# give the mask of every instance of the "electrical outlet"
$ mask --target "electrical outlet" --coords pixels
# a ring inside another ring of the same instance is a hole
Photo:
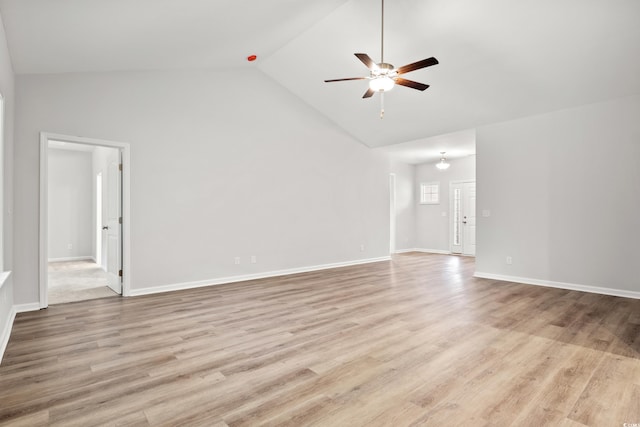
[[[507,256],[506,259],[506,264],[508,265],[512,265],[512,263],[513,261],[511,256]]]
[[[360,246],[360,251],[363,252],[365,251],[365,246],[366,245],[362,244]]]
[[[240,257],[235,257],[234,260],[235,265],[239,265],[241,262],[241,261]]]
[[[252,264],[256,264],[257,262],[257,256],[253,255],[252,257],[251,255],[251,260],[250,260]]]
[[[71,250],[73,249],[73,246],[70,242],[68,245],[68,249]]]

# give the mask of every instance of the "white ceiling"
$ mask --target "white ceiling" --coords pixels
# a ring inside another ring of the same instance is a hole
[[[640,93],[640,0],[386,0],[385,61],[399,66],[435,55],[441,64],[408,74],[407,78],[432,85],[424,93],[400,86],[385,95],[385,119],[379,120],[380,96],[361,100],[366,88],[366,81],[324,83],[323,79],[362,76],[368,72],[352,53],[365,52],[378,62],[380,47],[380,2],[373,0],[59,0],[0,0],[0,8],[16,73],[40,73],[148,69],[203,68],[228,69],[250,66],[260,69],[370,148],[417,141],[490,123]],[[248,63],[245,56],[254,53],[260,57],[255,63]]]
[[[0,0],[0,8],[6,31],[15,73],[52,73],[96,71],[192,68],[226,68],[249,65],[245,58],[252,54],[266,57],[347,0],[272,0],[266,1],[246,0]]]
[[[475,154],[475,139],[476,135],[475,130],[471,129],[427,138],[423,138],[398,144],[388,145],[376,149],[389,155],[393,160],[409,164],[434,163],[440,160],[441,156],[441,152],[445,152],[445,157],[450,160],[464,157]]]
[[[430,88],[423,92],[401,87],[395,88],[385,96],[385,119],[378,119],[379,95],[369,99],[360,99],[366,88],[366,81],[324,83],[323,79],[365,75],[366,68],[353,56],[353,52],[366,52],[376,61],[379,56],[379,11],[370,0],[353,0],[338,9],[262,62],[261,68],[282,84],[357,138],[372,147],[404,142],[516,118],[640,92],[640,0],[392,0],[387,2],[385,60],[397,66],[432,56],[439,60],[440,64],[408,74],[407,78],[430,84]]]

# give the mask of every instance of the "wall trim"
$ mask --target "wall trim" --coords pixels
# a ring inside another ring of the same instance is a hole
[[[413,248],[408,248],[410,249],[403,249],[397,250],[393,253],[399,254],[403,253],[418,252],[422,253],[443,254],[449,255],[453,254],[450,251],[437,249],[414,248]]]
[[[447,250],[434,249],[422,248],[415,248],[414,251],[416,252],[429,253],[438,254],[442,254],[451,255],[452,253],[451,251]]]
[[[76,261],[93,260],[95,259],[91,256],[79,256],[75,257],[71,257],[53,258],[48,258],[48,262],[57,262]]]
[[[0,364],[3,357],[10,338],[11,333],[12,329],[15,319],[17,313],[32,311],[36,311],[40,310],[40,303],[29,303],[27,304],[21,304],[12,306],[6,323],[3,329],[0,333]]]
[[[0,334],[0,363],[1,363],[11,334],[12,328],[16,314],[15,307],[12,307],[8,317],[7,322],[4,327],[2,332]]]
[[[397,254],[408,253],[412,252],[416,252],[416,249],[412,248],[408,248],[410,249],[398,249],[393,253]]]
[[[350,266],[386,261],[391,260],[390,256],[365,259],[312,266],[272,271],[261,273],[226,277],[207,280],[171,284],[159,286],[136,289],[131,289],[129,295],[136,296],[167,292],[188,289],[210,286],[226,284],[259,279],[303,273]]]
[[[25,304],[18,304],[13,306],[14,309],[16,313],[28,312],[33,311],[39,311],[41,308],[39,304],[40,303],[27,303]]]
[[[4,272],[0,272],[0,289],[2,288],[5,282],[7,282],[7,280],[11,274],[11,271],[2,271]]]
[[[520,283],[530,285],[549,287],[570,290],[627,298],[640,299],[640,292],[617,289],[599,287],[562,282],[512,276],[495,274],[475,271],[474,277],[498,280],[502,281]]]

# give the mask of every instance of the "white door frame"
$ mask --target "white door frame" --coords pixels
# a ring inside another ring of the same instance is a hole
[[[389,251],[392,256],[396,252],[397,248],[396,236],[397,232],[396,217],[396,173],[390,173],[389,178],[390,212],[390,228]]]
[[[53,140],[81,144],[107,147],[120,149],[122,153],[122,214],[123,218],[122,243],[123,296],[129,296],[131,289],[131,249],[130,240],[131,236],[130,187],[130,176],[131,164],[129,143],[111,141],[75,136],[62,135],[48,132],[40,132],[40,178],[39,241],[39,304],[41,309],[48,307],[48,298],[47,294],[48,284],[48,141]]]
[[[449,186],[449,210],[450,214],[449,227],[449,251],[453,254],[453,245],[454,215],[454,196],[453,187],[457,185],[465,184],[470,183],[476,183],[476,179],[468,179],[465,180],[450,181]],[[459,255],[470,256],[460,253],[454,253]]]

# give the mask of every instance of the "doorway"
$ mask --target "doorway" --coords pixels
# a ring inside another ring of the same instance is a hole
[[[450,195],[451,201],[451,225],[450,230],[451,252],[457,254],[475,256],[476,248],[476,185],[475,181],[456,181],[451,183]]]
[[[129,144],[84,138],[41,133],[40,238],[40,307],[45,308],[50,304],[129,294],[129,222]]]
[[[96,214],[95,216],[96,220],[94,225],[95,233],[95,261],[98,266],[103,266],[105,263],[102,257],[102,226],[103,222],[102,215],[103,198],[102,191],[103,187],[102,178],[102,171],[98,171],[96,175],[95,197],[96,205],[95,210]]]
[[[392,256],[396,251],[396,175],[392,172],[389,177],[390,212],[390,238],[389,251]]]

